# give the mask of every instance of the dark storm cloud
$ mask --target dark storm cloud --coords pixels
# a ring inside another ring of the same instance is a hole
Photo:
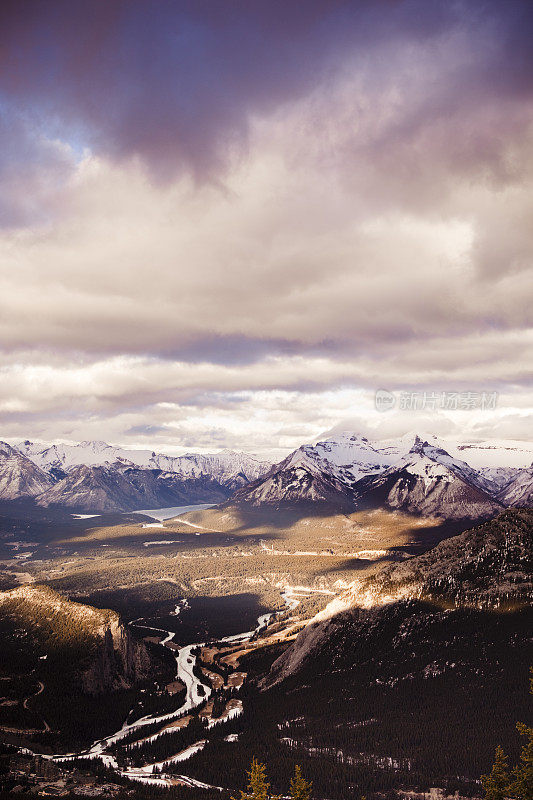
[[[342,68],[346,57],[363,60],[379,43],[404,39],[422,43],[457,29],[476,34],[479,28],[488,30],[486,48],[478,53],[474,72],[463,77],[471,92],[523,93],[531,91],[530,41],[533,10],[528,2],[424,2],[313,0],[286,2],[235,0],[201,2],[115,0],[111,2],[78,0],[3,0],[0,13],[2,44],[0,59],[0,90],[33,120],[44,125],[49,135],[86,145],[115,158],[141,157],[158,179],[169,180],[183,167],[197,176],[215,178],[245,143],[250,116],[267,113],[281,103],[299,98],[330,73]]]

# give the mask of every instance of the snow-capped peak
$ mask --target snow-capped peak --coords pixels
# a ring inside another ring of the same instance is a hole
[[[84,441],[75,445],[55,444],[50,446],[24,441],[15,448],[46,472],[59,469],[65,472],[79,466],[88,466],[119,465],[123,468],[128,466],[172,472],[187,478],[197,478],[208,476],[224,482],[236,480],[238,484],[255,479],[267,471],[270,465],[244,453],[229,451],[213,454],[198,454],[190,453],[183,456],[173,456],[156,453],[152,450],[131,450],[111,445],[102,441]]]

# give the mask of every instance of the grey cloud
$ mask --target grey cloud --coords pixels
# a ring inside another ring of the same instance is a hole
[[[168,440],[176,431],[182,441],[245,441],[242,429],[258,403],[270,422],[257,421],[253,435],[263,445],[270,434],[294,441],[298,431],[314,433],[349,412],[324,394],[376,387],[494,387],[515,392],[532,381],[531,224],[533,109],[531,59],[532,8],[522,2],[428,3],[228,3],[220,14],[211,3],[162,2],[145,26],[147,3],[99,4],[89,13],[84,2],[23,2],[2,4],[6,46],[1,57],[11,59],[0,80],[0,174],[5,188],[0,206],[0,342],[4,369],[0,386],[1,417],[24,436],[23,425],[51,433],[103,430],[116,437]],[[273,396],[278,392],[301,409],[293,415]],[[509,428],[521,426],[519,415],[510,412]],[[83,22],[86,40],[77,35]]]
[[[164,426],[144,424],[140,424],[132,426],[124,431],[125,436],[140,436],[153,438],[155,435],[167,432],[169,432],[168,428]]]
[[[470,26],[482,8],[507,28],[516,26],[511,14],[501,14],[496,3],[476,7],[476,14],[440,1],[430,7],[420,2],[377,3],[322,0],[290,4],[267,1],[225,3],[222,14],[212,2],[159,1],[156,14],[151,5],[134,0],[88,5],[81,0],[53,0],[45,6],[33,0],[4,1],[0,18],[4,39],[1,88],[7,96],[38,118],[52,120],[57,128],[118,159],[138,155],[148,163],[154,175],[165,181],[183,166],[197,175],[213,175],[223,169],[233,149],[246,143],[248,119],[301,96],[328,70],[339,68],[346,53],[372,49],[376,42],[406,38],[414,42],[429,40],[456,25]]]
[[[15,113],[10,114],[0,102],[0,180],[2,184],[2,191],[0,195],[0,228],[21,228],[34,223],[45,224],[55,216],[54,204],[59,193],[73,173],[75,166],[74,156],[68,147],[59,142],[48,139],[40,129]]]

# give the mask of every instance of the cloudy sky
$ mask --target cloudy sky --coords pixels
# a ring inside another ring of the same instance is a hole
[[[532,402],[533,102],[533,4],[525,0],[281,0],[46,0],[3,0],[0,11],[0,438],[73,441],[96,439],[175,452],[231,448],[280,453],[332,430],[354,428],[365,434],[391,435],[418,428],[448,436],[527,438],[530,432]],[[394,409],[376,411],[374,399],[378,388],[394,392]]]

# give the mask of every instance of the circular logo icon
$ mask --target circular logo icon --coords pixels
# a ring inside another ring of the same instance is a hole
[[[383,389],[377,389],[375,396],[375,404],[376,410],[380,412],[384,412],[392,409],[396,403],[396,399],[393,393],[387,390]]]

